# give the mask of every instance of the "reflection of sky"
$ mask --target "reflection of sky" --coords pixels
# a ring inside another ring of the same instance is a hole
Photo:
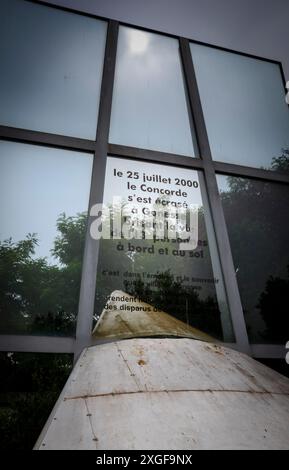
[[[282,79],[278,65],[268,62],[254,59],[198,45],[192,43],[191,48],[197,76],[213,157],[216,160],[258,167],[270,167],[272,158],[280,156],[282,148],[289,147],[289,110],[285,100],[285,94]]]
[[[60,213],[64,212],[69,216],[73,216],[80,212],[87,211],[89,195],[92,164],[92,156],[85,154],[36,146],[0,141],[0,237],[2,241],[10,237],[15,241],[23,240],[28,233],[38,233],[39,245],[36,251],[36,255],[50,257],[50,250],[53,246],[53,242],[57,234],[56,221]]]
[[[220,194],[222,192],[228,192],[230,189],[228,182],[228,178],[230,177],[223,175],[217,175],[217,181]]]
[[[11,126],[94,139],[96,132],[96,122],[102,71],[106,31],[106,24],[101,21],[37,5],[21,0],[1,0],[0,31],[0,57],[1,63],[0,86],[0,123]]]
[[[151,33],[139,31],[126,27],[121,27],[119,33],[118,50],[116,68],[110,134],[110,141],[114,143],[182,154],[192,156],[194,152],[190,128],[178,48],[178,40]]]

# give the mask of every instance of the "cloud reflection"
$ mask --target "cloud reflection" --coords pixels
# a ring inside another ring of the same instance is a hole
[[[127,38],[129,45],[129,49],[132,54],[140,55],[146,52],[149,44],[150,39],[149,35],[145,32],[141,31],[142,30],[129,29],[127,32]]]

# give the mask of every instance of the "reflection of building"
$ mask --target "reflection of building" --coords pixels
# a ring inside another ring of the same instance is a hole
[[[278,62],[190,40],[185,28],[188,9],[178,7],[184,19],[178,36],[169,35],[171,29],[165,24],[161,29],[169,34],[154,32],[153,20],[137,19],[146,29],[95,16],[100,2],[90,2],[91,13],[47,6],[24,0],[2,0],[0,8],[1,73],[0,80],[0,339],[2,367],[14,378],[22,367],[28,376],[38,376],[27,365],[28,352],[35,354],[35,365],[41,353],[73,355],[75,359],[90,345],[93,318],[98,318],[111,291],[126,289],[125,282],[131,281],[129,294],[139,294],[165,312],[224,341],[227,345],[285,370],[285,344],[289,339],[288,333],[289,197],[289,117],[282,66]],[[192,202],[199,206],[198,248],[184,254],[177,242],[156,241],[96,240],[90,236],[91,223],[97,223],[99,214],[94,212],[95,205],[116,195],[147,208],[157,203],[160,190],[171,192],[176,203]],[[15,404],[5,388],[5,410],[14,410]],[[142,191],[139,184],[144,182],[144,172],[151,192]],[[139,248],[139,252],[128,251],[128,243]],[[113,17],[121,18],[124,9]],[[279,43],[275,56],[279,57]]]

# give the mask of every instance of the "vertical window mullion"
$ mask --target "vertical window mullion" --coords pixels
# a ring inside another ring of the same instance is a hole
[[[114,76],[116,57],[118,30],[118,22],[111,20],[108,27],[101,89],[97,131],[91,185],[88,220],[85,242],[79,304],[76,333],[75,354],[76,359],[83,348],[90,344],[91,330],[93,318],[94,305],[99,246],[99,240],[94,240],[90,235],[90,213],[92,206],[98,203],[102,203],[105,178],[106,163],[108,148],[108,140],[113,88]]]
[[[239,291],[235,274],[230,244],[227,230],[222,205],[219,196],[217,181],[212,158],[200,97],[188,40],[180,37],[180,50],[184,73],[192,115],[196,132],[200,155],[204,163],[204,173],[209,203],[211,211],[222,271],[236,339],[239,349],[250,354],[250,347],[244,317]]]

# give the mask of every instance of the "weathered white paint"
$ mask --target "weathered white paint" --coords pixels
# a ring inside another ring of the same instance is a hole
[[[183,338],[136,338],[96,346],[86,349],[76,366],[50,419],[36,446],[40,449],[243,449],[289,449],[289,380],[247,356],[219,345]]]

